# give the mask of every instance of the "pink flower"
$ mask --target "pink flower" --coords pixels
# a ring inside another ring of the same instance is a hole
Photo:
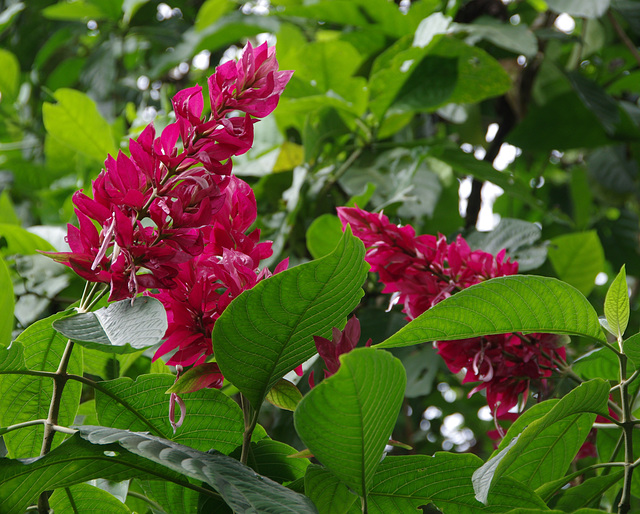
[[[337,372],[340,367],[339,356],[348,353],[355,348],[359,341],[361,333],[359,320],[354,316],[350,318],[342,331],[334,327],[332,333],[332,341],[320,336],[313,336],[314,341],[319,355],[324,360],[326,367],[324,374],[325,378],[331,376]],[[310,387],[314,387],[313,371],[309,378]],[[368,347],[372,342],[370,338],[365,345]]]
[[[364,242],[366,249],[366,260],[385,286],[383,292],[392,294],[391,305],[400,304],[410,320],[415,318],[439,302],[465,288],[491,278],[516,274],[518,270],[518,263],[505,259],[506,253],[504,249],[495,256],[479,250],[472,251],[460,235],[450,244],[444,236],[416,235],[413,227],[395,225],[383,214],[370,213],[361,209],[340,207],[337,213],[343,224],[350,224],[354,234]],[[507,417],[509,410],[518,405],[520,394],[526,399],[531,381],[537,381],[543,388],[545,378],[550,376],[557,360],[564,360],[565,349],[559,346],[557,337],[544,334],[505,334],[463,340],[436,343],[439,353],[453,374],[465,370],[464,382],[481,382],[471,392],[486,391],[487,401],[496,419]]]
[[[255,198],[246,200],[247,194],[236,197],[242,204],[234,205],[234,197],[226,197],[224,191],[230,184],[233,189],[238,183],[228,179],[232,166],[231,157],[245,153],[253,144],[255,116],[264,116],[272,111],[292,73],[278,71],[274,51],[265,45],[254,50],[249,43],[239,63],[230,62],[218,69],[209,82],[215,86],[211,92],[217,99],[211,116],[202,119],[204,104],[201,86],[195,86],[178,92],[173,101],[177,121],[167,126],[157,138],[152,124],[145,128],[137,139],[132,139],[129,144],[131,158],[120,151],[117,158],[107,157],[104,169],[93,182],[91,197],[79,191],[72,197],[81,228],[69,227],[68,236],[71,252],[46,254],[73,269],[86,280],[110,284],[110,301],[129,298],[149,288],[168,289],[175,287],[183,264],[204,252],[208,244],[223,263],[211,261],[204,269],[217,268],[217,273],[227,273],[223,279],[247,288],[252,281],[243,266],[250,267],[270,252],[268,247],[258,242],[259,232],[245,233],[245,212]],[[245,254],[251,263],[241,263],[242,258],[223,252],[223,247]],[[226,218],[215,219],[216,212],[224,208]],[[224,94],[217,94],[219,84],[223,84]],[[237,262],[225,271],[229,259]],[[243,115],[234,115],[237,110],[245,111]]]
[[[219,116],[236,109],[257,117],[263,117],[271,113],[277,105],[281,94],[292,75],[293,71],[278,71],[278,63],[275,56],[275,48],[267,46],[266,42],[254,49],[249,42],[244,50],[242,58],[237,62],[229,61],[219,67],[216,74],[210,77],[208,82],[212,109]]]

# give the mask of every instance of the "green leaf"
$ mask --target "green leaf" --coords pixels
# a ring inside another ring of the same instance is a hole
[[[266,396],[266,400],[275,406],[287,410],[294,411],[299,403],[302,399],[302,395],[298,388],[292,383],[285,379],[280,379],[271,389]]]
[[[168,418],[169,397],[164,393],[173,383],[174,379],[173,375],[140,375],[135,381],[128,378],[122,378],[110,381],[100,382],[101,389],[108,391],[109,395],[99,389],[96,393],[96,408],[100,425],[142,431],[149,431],[160,436],[192,447],[198,450],[205,451],[213,448],[223,453],[229,453],[242,444],[243,421],[242,412],[236,403],[220,391],[215,389],[204,389],[184,396],[186,415],[183,425],[174,434]]]
[[[549,258],[559,278],[575,287],[586,296],[593,290],[597,274],[603,271],[605,261],[604,250],[598,236],[597,231],[593,231],[573,233],[559,236],[552,239],[548,252]]]
[[[465,41],[469,44],[475,44],[480,40],[486,40],[503,49],[516,54],[521,54],[531,58],[536,55],[538,48],[536,37],[531,30],[527,28],[526,24],[513,25],[504,23],[494,18],[483,16],[476,20],[471,24],[462,24],[456,23],[452,28],[453,32],[465,32],[469,35]]]
[[[0,13],[0,34],[7,28],[11,26],[19,14],[24,10],[26,6],[24,2],[16,2],[9,6]]]
[[[518,480],[534,489],[549,481],[562,477],[588,434],[596,414],[607,414],[607,402],[609,395],[609,383],[600,379],[596,379],[584,383],[574,389],[559,401],[542,417],[531,422],[522,433],[510,440],[504,440],[499,448],[499,452],[473,474],[473,481],[476,498],[484,503],[493,484],[502,476],[509,476]]]
[[[546,0],[549,8],[557,13],[566,13],[572,16],[587,18],[601,18],[610,6],[610,0]]]
[[[124,514],[131,513],[130,509],[118,499],[109,493],[97,487],[87,484],[78,484],[68,488],[56,490],[50,498],[49,503],[51,508],[56,512],[66,512],[104,514]]]
[[[608,348],[599,348],[580,357],[573,363],[572,368],[574,372],[584,379],[603,378],[601,379],[617,381],[620,377],[619,375],[620,371],[618,356]]]
[[[483,463],[477,456],[470,454],[459,454],[439,452],[432,457],[420,455],[402,456],[389,456],[384,459],[375,475],[369,495],[369,512],[383,514],[393,512],[417,512],[419,506],[432,503],[443,512],[455,512],[459,514],[472,514],[476,512],[503,512],[503,508],[518,506],[531,508],[544,507],[544,503],[531,489],[511,479],[502,480],[492,492],[487,507],[475,499],[471,478],[474,471]]]
[[[610,472],[610,474],[589,478],[579,485],[570,488],[564,491],[555,505],[557,508],[565,512],[572,512],[583,507],[587,507],[597,500],[610,488],[622,480],[624,474],[623,470]]]
[[[401,362],[390,354],[369,348],[358,348],[340,358],[341,366],[337,373],[326,379],[310,391],[300,403],[294,414],[295,429],[305,445],[321,463],[362,497],[366,498],[383,451],[395,424],[402,401],[406,382],[405,372]]]
[[[0,244],[0,249],[3,255],[13,255],[17,254],[24,255],[31,255],[37,253],[37,250],[46,251],[57,251],[52,245],[39,236],[17,225],[5,223],[0,223],[0,239],[3,244]]]
[[[90,19],[98,20],[106,17],[105,13],[97,6],[90,3],[87,3],[82,0],[75,0],[70,2],[62,1],[58,3],[42,9],[42,15],[46,18],[54,20],[61,20],[82,21]]]
[[[328,256],[279,273],[238,296],[222,314],[215,324],[212,337],[215,356],[223,375],[245,395],[256,409],[260,406],[266,394],[282,376],[312,356],[316,351],[312,336],[330,337],[333,327],[344,325],[346,316],[354,309],[363,294],[361,286],[365,279],[368,266],[364,261],[364,248],[362,242],[347,229],[337,248]]]
[[[168,325],[165,309],[157,299],[145,296],[136,298],[133,302],[128,299],[115,302],[94,312],[82,313],[55,321],[53,325],[54,329],[85,347],[111,353],[132,353],[159,343],[164,335]]]
[[[587,108],[589,108],[597,117],[602,125],[609,134],[613,134],[616,128],[621,122],[620,114],[617,102],[610,96],[594,81],[585,77],[584,75],[578,72],[569,72],[567,76],[572,86]]]
[[[342,235],[342,225],[338,217],[332,214],[323,214],[313,221],[307,230],[306,235],[306,242],[307,248],[314,259],[318,259],[331,253],[337,247]]]
[[[248,464],[257,472],[279,483],[287,484],[304,477],[306,470],[310,463],[308,459],[302,458],[290,458],[289,456],[294,455],[298,453],[296,449],[284,443],[267,438],[251,444],[251,450]]]
[[[11,104],[17,99],[20,83],[20,68],[18,60],[14,54],[5,49],[0,49],[0,66],[3,71],[0,77],[0,104],[4,105]]]
[[[28,421],[47,418],[52,396],[53,383],[51,379],[18,374],[0,374],[0,426],[4,427]],[[53,320],[59,318],[61,313],[35,323],[21,333],[17,340],[23,348],[26,367],[31,370],[54,372],[58,369],[63,353],[67,345],[67,339],[58,334],[51,326]],[[14,431],[3,436],[11,457],[32,457],[40,454],[43,434],[43,424]],[[74,381],[68,381],[63,391],[58,419],[58,425],[67,426],[73,423],[80,401],[81,383]],[[82,374],[82,353],[74,350],[71,355],[67,369],[70,374]],[[60,435],[56,435],[53,442],[54,447],[60,443]]]
[[[305,493],[314,503],[321,514],[343,514],[347,512],[356,501],[359,498],[337,477],[327,469],[317,465],[313,464],[308,466],[305,476]]]
[[[26,370],[26,366],[24,356],[24,347],[21,342],[15,341],[8,347],[0,346],[0,372],[9,371]]]
[[[195,28],[198,32],[202,30],[216,22],[220,17],[230,10],[234,8],[234,4],[228,0],[207,0],[201,6],[196,17]]]
[[[180,474],[122,449],[119,445],[99,446],[89,443],[76,434],[65,441],[46,456],[33,459],[3,459],[0,468],[0,503],[5,513],[22,513],[27,506],[35,502],[42,491],[72,486],[96,478],[106,478],[119,481],[131,478],[166,480],[189,487],[189,482]]]
[[[591,148],[611,143],[597,116],[589,109],[585,105],[575,92],[572,91],[557,95],[540,107],[531,110],[521,123],[507,136],[507,141],[513,145],[532,152],[549,152],[553,150],[565,150],[575,148]],[[549,125],[549,119],[553,119],[553,126]]]
[[[408,346],[426,342],[456,340],[488,335],[516,332],[570,334],[581,335],[604,343],[607,339],[602,332],[594,309],[582,294],[571,286],[552,278],[529,275],[527,276],[516,275],[491,279],[461,291],[434,306],[376,347],[391,347]]]
[[[539,267],[546,261],[547,249],[545,245],[532,246],[541,238],[541,230],[538,225],[522,220],[506,218],[502,218],[497,226],[490,232],[472,231],[466,239],[469,245],[474,249],[481,249],[486,252],[495,255],[505,248],[506,256],[518,262],[518,268],[520,272],[531,270]]]
[[[95,104],[87,95],[78,91],[63,88],[54,92],[57,104],[43,103],[43,121],[48,134],[60,143],[99,162],[103,162],[109,154],[115,157],[117,152],[110,126],[99,113]]]
[[[0,257],[0,311],[5,313],[0,319],[0,346],[6,346],[10,343],[14,322],[14,316],[13,316],[15,305],[13,286],[12,280],[6,262]]]
[[[256,512],[265,511],[288,513],[313,513],[317,512],[310,500],[260,475],[256,475],[254,471],[234,459],[216,451],[207,453],[201,452],[189,447],[143,433],[100,427],[83,427],[78,429],[81,436],[94,444],[108,444],[116,442],[123,448],[131,452],[186,476],[205,482],[215,489],[232,509],[241,512],[246,512],[252,509]]]
[[[623,346],[623,351],[632,362],[635,368],[636,369],[640,369],[640,334],[635,334],[624,341]]]
[[[628,287],[626,277],[625,266],[623,265],[619,273],[614,280],[608,290],[605,298],[604,311],[610,331],[617,339],[621,341],[628,324],[630,311]]]

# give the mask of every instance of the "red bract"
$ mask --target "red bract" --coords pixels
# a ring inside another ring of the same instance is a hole
[[[255,49],[248,43],[240,63],[230,62],[218,68],[211,78],[212,114],[203,119],[204,103],[202,89],[199,85],[178,92],[173,100],[176,122],[167,126],[157,138],[152,124],[145,128],[138,138],[129,141],[130,157],[119,151],[117,158],[107,157],[104,169],[93,183],[91,198],[80,191],[72,197],[81,228],[69,227],[68,236],[71,252],[48,254],[69,267],[88,281],[109,283],[111,300],[127,299],[149,288],[168,289],[181,285],[186,278],[184,264],[204,252],[207,245],[213,248],[205,259],[204,270],[213,270],[234,287],[248,287],[252,280],[240,277],[248,268],[254,276],[257,264],[270,250],[263,244],[258,244],[259,233],[245,234],[247,202],[240,204],[224,193],[230,183],[235,188],[238,183],[229,181],[233,156],[246,152],[253,143],[255,116],[263,117],[274,109],[292,72],[278,71],[275,50],[264,45]],[[252,264],[244,263],[243,258],[222,252],[223,247],[247,255]],[[242,226],[234,236],[229,234],[229,218],[234,226]],[[223,207],[225,216],[216,221],[215,215]],[[230,258],[235,260],[232,269],[227,269]]]
[[[216,74],[210,77],[208,82],[212,109],[219,117],[232,110],[237,109],[257,117],[264,117],[273,111],[277,105],[279,97],[293,73],[292,71],[278,71],[278,65],[275,55],[275,48],[267,46],[266,42],[253,50],[250,42],[246,47],[242,57],[238,62],[230,61],[220,66]]]
[[[165,341],[156,353],[154,359],[174,351],[167,364],[185,366],[202,364],[213,352],[211,337],[215,321],[234,298],[244,291],[253,287],[261,280],[271,275],[268,269],[259,270],[260,261],[272,254],[271,243],[258,243],[259,231],[255,230],[248,235],[244,233],[257,217],[257,209],[253,192],[245,182],[235,177],[230,177],[221,202],[222,207],[217,211],[209,227],[204,231],[204,251],[195,259],[179,264],[174,287],[152,295],[162,302],[168,314],[169,325]],[[275,274],[287,267],[287,260],[276,267]],[[235,213],[238,205],[242,213]]]
[[[364,242],[366,249],[366,260],[385,286],[383,292],[392,294],[391,305],[400,304],[410,320],[415,318],[439,302],[465,288],[491,278],[517,274],[518,264],[505,258],[506,253],[504,249],[495,256],[479,250],[472,251],[461,235],[449,244],[444,236],[416,235],[413,227],[393,224],[384,214],[370,213],[361,209],[340,207],[337,213],[343,224],[350,224],[354,234]],[[505,334],[463,340],[437,343],[438,353],[442,356],[450,370],[455,373],[465,370],[464,382],[481,382],[469,394],[486,389],[487,401],[495,418],[505,417],[510,409],[518,405],[520,395],[526,398],[531,380],[545,380],[556,366],[554,360],[565,358],[564,348],[559,347],[555,336],[540,334]]]
[[[332,330],[332,341],[320,336],[313,336],[314,341],[319,355],[324,361],[326,366],[324,373],[325,378],[331,376],[337,372],[340,367],[339,356],[348,353],[355,348],[359,341],[361,333],[359,320],[354,316],[350,318],[342,331],[335,327]],[[310,387],[314,387],[313,371],[309,378]],[[370,346],[372,341],[369,339],[365,346]]]

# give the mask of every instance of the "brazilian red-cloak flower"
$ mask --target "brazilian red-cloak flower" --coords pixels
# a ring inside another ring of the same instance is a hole
[[[347,322],[343,331],[335,327],[332,330],[332,339],[330,340],[320,336],[313,336],[317,351],[319,355],[325,363],[324,377],[326,378],[336,373],[340,367],[339,356],[348,353],[355,348],[360,339],[361,333],[360,321],[353,315]],[[309,385],[313,388],[315,384],[314,377],[314,372],[311,372],[309,379]],[[369,347],[372,342],[370,338],[366,343],[365,346]]]
[[[465,288],[491,278],[516,274],[519,266],[507,258],[504,249],[495,256],[479,250],[472,251],[460,235],[450,244],[444,236],[416,235],[413,227],[393,224],[383,213],[371,213],[357,207],[351,208],[339,207],[337,213],[343,224],[350,224],[354,234],[364,242],[366,249],[366,260],[385,286],[383,292],[392,294],[391,305],[400,304],[410,320],[415,318],[439,302]],[[531,380],[537,380],[544,386],[544,379],[550,375],[558,360],[564,360],[566,350],[559,346],[557,337],[544,334],[503,334],[459,341],[437,342],[438,352],[453,373],[465,371],[464,382],[480,382],[471,392],[486,391],[487,401],[495,419],[507,417],[510,410],[518,405],[520,396],[526,400]]]
[[[279,71],[273,48],[268,48],[266,43],[255,49],[248,43],[240,62],[227,62],[210,78],[212,106],[211,115],[202,119],[204,104],[201,86],[196,86],[180,92],[172,99],[177,121],[167,126],[157,138],[153,124],[146,127],[138,138],[129,142],[130,157],[121,152],[115,158],[108,156],[104,169],[93,183],[91,197],[79,191],[73,197],[80,228],[69,226],[67,238],[72,251],[47,254],[73,269],[86,280],[110,284],[110,300],[129,298],[149,288],[172,288],[183,264],[203,252],[205,247],[214,215],[221,208],[232,164],[231,157],[245,152],[252,146],[254,117],[266,116],[273,111],[292,72]],[[246,246],[252,242],[254,253],[265,252],[255,241],[256,234],[244,234]]]

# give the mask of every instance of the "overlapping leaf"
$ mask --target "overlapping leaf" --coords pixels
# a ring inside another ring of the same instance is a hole
[[[384,449],[396,421],[404,393],[406,378],[402,364],[389,353],[367,348],[359,348],[341,357],[341,366],[337,373],[320,383],[303,398],[294,414],[294,423],[299,436],[316,458],[333,473],[362,497],[366,497]]]
[[[312,336],[330,337],[332,327],[342,327],[347,316],[357,304],[363,293],[361,286],[364,281],[368,267],[364,260],[364,248],[360,240],[351,235],[351,230],[347,229],[337,248],[329,256],[290,269],[263,281],[234,300],[216,322],[212,337],[216,359],[225,377],[237,387],[256,408],[260,406],[267,392],[285,374],[312,356],[316,352]]]
[[[72,486],[67,489],[59,489],[54,492],[50,499],[49,503],[54,512],[90,512],[94,514],[124,514],[131,513],[131,510],[117,498],[105,491],[89,484],[84,483]]]
[[[174,434],[168,418],[169,395],[164,394],[173,383],[175,377],[165,374],[141,375],[135,381],[128,378],[123,378],[99,383],[102,387],[114,396],[110,396],[99,390],[96,393],[96,408],[100,424],[115,428],[146,431],[151,430],[153,434],[181,443],[202,451],[215,449],[223,453],[229,453],[242,444],[243,420],[241,410],[233,400],[217,389],[205,389],[183,396],[187,413],[183,424]]]
[[[503,476],[513,477],[534,488],[563,476],[582,443],[588,434],[596,414],[607,414],[607,402],[609,395],[609,383],[600,379],[596,379],[584,383],[569,393],[559,401],[542,417],[533,421],[516,437],[511,436],[504,439],[499,448],[500,452],[493,457],[474,473],[473,481],[477,499],[485,503],[494,483]]]
[[[160,342],[166,331],[168,324],[165,310],[161,302],[151,297],[146,296],[137,298],[133,302],[129,299],[116,302],[93,312],[82,313],[56,320],[52,326],[60,333],[86,347],[111,353],[132,353]]]
[[[215,489],[232,509],[239,512],[271,512],[299,514],[317,512],[311,501],[307,498],[284,487],[279,484],[259,475],[236,460],[216,451],[207,453],[197,451],[189,447],[143,433],[100,427],[79,427],[80,436],[97,445],[110,445],[115,442],[130,452],[183,475],[205,482]]]
[[[587,300],[572,286],[552,278],[517,275],[495,278],[468,288],[439,303],[421,315],[395,334],[376,346],[383,347],[408,346],[425,342],[455,340],[487,335],[515,332],[531,332],[581,335],[602,342],[607,341],[600,328],[597,315]]]

